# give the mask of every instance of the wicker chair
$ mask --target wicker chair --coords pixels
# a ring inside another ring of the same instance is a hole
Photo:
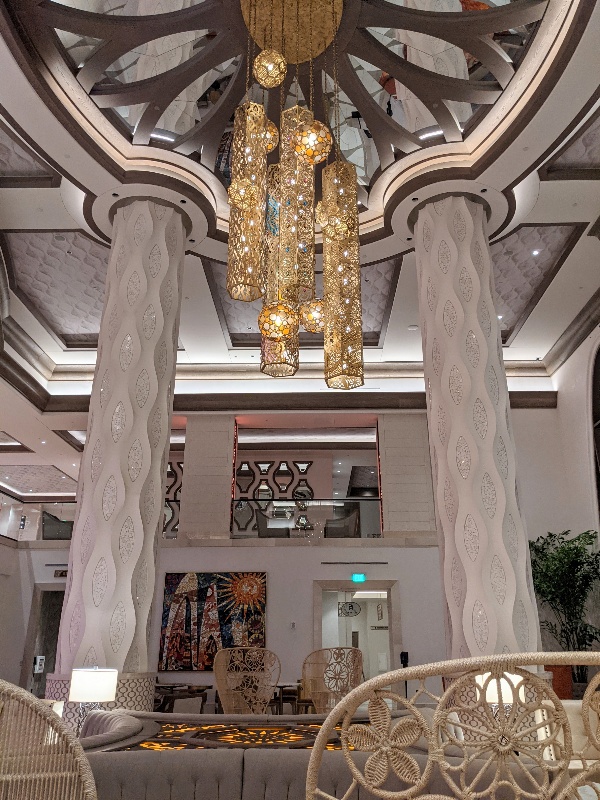
[[[0,799],[7,800],[22,798],[29,800],[97,800],[95,784],[91,769],[78,740],[53,711],[26,691],[0,679]]]
[[[358,648],[346,647],[323,649],[312,652],[304,661],[302,671],[302,679],[303,695],[311,700],[317,714],[327,713],[347,694],[361,683],[363,666],[362,652]]]
[[[265,714],[273,698],[280,676],[280,661],[276,654],[264,648],[254,647],[236,647],[219,650],[215,655],[213,667],[220,701],[225,714]]]

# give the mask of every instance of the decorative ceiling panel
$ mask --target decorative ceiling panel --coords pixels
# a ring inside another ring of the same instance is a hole
[[[600,167],[600,116],[598,116],[594,122],[586,128],[560,156],[553,161],[552,169],[562,168],[587,169]]]
[[[76,494],[77,482],[53,466],[47,465],[23,466],[0,466],[0,485],[21,495],[32,493],[37,495],[44,494],[52,495],[61,494]]]
[[[4,178],[25,177],[36,177],[42,175],[52,175],[51,171],[46,169],[21,145],[15,140],[2,128],[0,128],[0,176]]]
[[[543,292],[559,266],[576,226],[571,225],[543,226],[524,226],[490,247],[494,268],[497,313],[501,321],[501,328],[504,340],[509,337],[515,327],[529,311],[539,292]]]
[[[19,232],[6,235],[15,273],[15,279],[19,288],[59,335],[98,334],[103,307],[109,250],[78,232],[67,232],[56,234],[49,232]]]
[[[399,272],[400,261],[390,260],[361,268],[361,276],[363,323],[363,333],[368,334],[379,334],[384,324],[387,310],[393,299],[391,295]],[[211,275],[215,303],[219,304],[221,312],[230,335],[259,333],[257,321],[262,305],[262,300],[249,303],[232,300],[226,289],[226,265],[207,260],[206,263]],[[322,274],[318,273],[316,277],[316,296],[322,296],[323,288]]]
[[[19,441],[5,432],[0,430],[0,452],[4,453],[25,452],[30,452],[30,450]]]

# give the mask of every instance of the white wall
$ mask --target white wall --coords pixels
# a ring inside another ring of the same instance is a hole
[[[553,376],[553,382],[558,392],[558,416],[565,467],[562,481],[567,487],[570,504],[569,528],[577,532],[589,529],[598,529],[598,505],[594,461],[594,452],[592,438],[592,380],[594,361],[600,342],[600,329],[596,328],[571,357]]]
[[[25,641],[27,617],[24,612],[23,596],[19,558],[19,551],[15,548],[0,542],[0,639],[3,645],[0,649],[0,678],[15,684],[19,683],[21,664]]]
[[[514,409],[511,414],[517,453],[518,496],[529,539],[534,539],[550,531],[558,532],[573,527],[573,518],[577,516],[577,510],[567,481],[563,442],[561,435],[558,409]]]
[[[399,582],[402,648],[409,652],[411,665],[444,659],[445,650],[440,573],[437,548],[293,546],[270,546],[254,544],[250,546],[164,547],[160,552],[150,634],[150,665],[158,664],[160,630],[165,572],[267,571],[267,647],[277,653],[282,663],[282,680],[294,680],[300,677],[302,662],[306,655],[322,643],[314,643],[313,618],[313,580],[347,580],[351,588],[350,574],[356,570],[365,571],[369,580],[395,580]],[[160,673],[164,681],[180,680],[185,682],[213,684],[213,673]],[[360,565],[347,564],[328,565],[321,561],[364,562]],[[381,565],[364,564],[369,561],[389,562]],[[296,629],[291,628],[291,622],[296,622]]]

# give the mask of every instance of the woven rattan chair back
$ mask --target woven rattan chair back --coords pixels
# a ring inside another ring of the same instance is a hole
[[[320,649],[310,653],[304,661],[302,671],[302,684],[304,696],[311,699],[317,713],[327,713],[347,694],[361,683],[363,666],[362,652],[358,648],[348,647]]]
[[[91,769],[78,740],[53,711],[26,691],[0,679],[0,800],[97,800],[95,784]]]
[[[215,656],[213,667],[219,696],[224,713],[229,714],[265,714],[275,692],[280,676],[280,661],[276,654],[264,648],[252,647],[235,647],[219,650]]]

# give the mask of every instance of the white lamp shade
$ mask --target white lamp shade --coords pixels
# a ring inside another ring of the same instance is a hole
[[[118,674],[118,670],[114,669],[86,668],[72,669],[69,697],[69,702],[90,703],[110,702],[115,700]]]

